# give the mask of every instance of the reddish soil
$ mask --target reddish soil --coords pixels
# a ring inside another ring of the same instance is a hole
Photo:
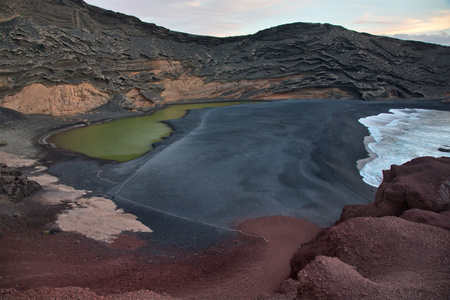
[[[289,260],[300,245],[314,237],[319,229],[313,224],[293,218],[285,217],[267,217],[248,221],[241,224],[240,229],[248,234],[263,235],[265,239],[243,235],[239,238],[204,252],[173,251],[171,255],[152,255],[145,251],[153,246],[138,234],[132,233],[123,234],[111,244],[95,241],[74,233],[62,232],[46,235],[42,233],[55,219],[55,215],[62,210],[63,206],[51,206],[25,201],[18,205],[0,199],[1,212],[0,221],[2,235],[0,239],[0,299],[21,299],[25,298],[40,299],[71,299],[75,298],[92,299],[108,298],[135,299],[156,297],[151,291],[165,293],[173,297],[191,299],[252,299],[263,293],[274,293],[288,276],[290,271]]]
[[[380,218],[353,218],[331,228],[326,239],[326,252],[318,255],[298,273],[294,291],[300,299],[448,299],[450,292],[449,280],[450,276],[450,231],[440,228],[408,221],[397,217],[389,216]],[[301,256],[302,248],[295,256]]]
[[[450,158],[423,157],[415,159],[401,166],[392,165],[390,170],[385,170],[383,182],[378,188],[374,203],[366,205],[352,205],[344,207],[340,220],[334,226],[322,230],[318,236],[299,249],[291,260],[291,279],[283,284],[282,295],[304,299],[450,299]]]

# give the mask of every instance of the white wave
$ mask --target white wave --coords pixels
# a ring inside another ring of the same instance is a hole
[[[418,157],[425,156],[440,157],[445,156],[450,157],[450,153],[440,151],[439,148],[450,148],[450,111],[443,111],[419,109],[390,109],[389,113],[385,113],[360,119],[359,122],[366,126],[373,139],[365,144],[369,153],[373,152],[375,155],[373,159],[364,164],[368,159],[358,161],[359,166],[364,165],[360,170],[360,173],[366,183],[373,186],[378,187],[382,180],[382,170],[390,169],[391,164],[400,165]]]

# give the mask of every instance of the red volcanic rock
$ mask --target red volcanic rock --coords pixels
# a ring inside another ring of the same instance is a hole
[[[383,171],[383,180],[376,194],[374,204],[378,211],[378,216],[394,215],[397,216],[401,215],[405,210],[414,208],[438,212],[449,209],[450,199],[450,158],[444,157],[439,158],[425,157],[420,157],[402,165],[403,166],[392,165],[390,170]]]
[[[437,158],[429,157],[420,157],[412,160],[400,166],[392,165],[390,170],[383,170],[383,181],[380,185],[375,196],[375,202],[367,205],[352,205],[344,206],[339,222],[342,222],[351,218],[358,217],[378,217],[391,215],[395,216],[399,216],[409,209],[418,209],[435,212],[445,211],[450,209],[450,158],[446,157]]]
[[[380,218],[353,218],[329,229],[327,236],[317,239],[309,244],[308,252],[312,252],[314,242],[318,245],[318,256],[298,273],[297,296],[302,299],[358,299],[366,297],[368,299],[444,299],[450,295],[450,256],[448,250],[450,246],[450,231],[439,228],[407,221],[397,217],[384,217]],[[325,240],[327,256],[322,255]],[[295,256],[302,254],[301,247]]]
[[[376,283],[361,276],[358,272],[355,267],[348,265],[337,258],[324,256],[318,256],[315,260],[299,273],[299,281],[297,285],[297,295],[303,299],[358,299],[369,295],[373,295],[375,290],[380,287]]]
[[[316,238],[302,245],[297,251],[293,257],[290,262],[291,268],[290,278],[296,278],[298,272],[302,269],[319,255],[329,255],[327,240],[329,234],[330,228],[324,228],[317,234]]]
[[[450,211],[444,211],[440,213],[436,213],[434,212],[417,209],[412,209],[404,212],[400,217],[407,220],[418,223],[426,224],[432,226],[439,227],[450,231]]]
[[[355,217],[376,217],[378,213],[378,209],[375,207],[374,203],[369,203],[371,204],[363,205],[347,205],[343,207],[340,218],[338,222],[342,222]]]
[[[339,221],[332,227],[323,229],[314,240],[302,245],[291,260],[291,278],[283,291],[285,296],[296,294],[296,298],[317,299],[446,299],[450,294],[450,225],[450,158],[423,157],[411,161],[401,166],[394,165],[383,173],[383,181],[377,192],[375,202],[367,205],[350,205],[344,207]]]

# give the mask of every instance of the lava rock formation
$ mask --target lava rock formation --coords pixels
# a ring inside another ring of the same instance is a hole
[[[450,291],[448,287],[450,234],[450,182],[450,158],[421,157],[399,166],[394,165],[383,173],[384,177],[376,195],[374,203],[366,205],[351,205],[344,207],[340,220],[332,227],[322,229],[315,238],[298,249],[291,261],[291,279],[285,283],[283,292],[299,298],[328,299],[358,299],[366,297],[372,299],[436,299],[448,297]]]
[[[107,95],[108,101],[114,101],[129,109],[140,109],[172,101],[203,99],[264,99],[309,98],[382,100],[396,98],[437,98],[450,96],[450,47],[411,41],[406,41],[356,32],[328,24],[293,23],[272,28],[251,35],[225,38],[199,36],[176,32],[151,24],[142,22],[137,18],[91,6],[80,0],[3,0],[0,4],[0,105],[27,113],[51,113],[47,108],[57,105],[67,107],[66,114],[86,111],[104,104],[103,94]],[[19,104],[27,101],[32,102],[45,101],[39,109],[31,110]],[[57,100],[44,96],[49,93],[60,95]],[[36,92],[43,89],[42,85],[52,91]]]

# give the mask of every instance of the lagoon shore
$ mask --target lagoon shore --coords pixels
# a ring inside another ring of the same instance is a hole
[[[1,138],[8,142],[0,156],[0,160],[10,166],[17,167],[30,177],[39,181],[43,187],[42,191],[16,204],[2,198],[0,202],[1,208],[1,275],[0,293],[3,299],[20,299],[28,297],[36,299],[75,297],[86,299],[114,298],[127,299],[146,298],[159,299],[170,299],[169,294],[178,298],[204,298],[206,294],[223,299],[246,297],[255,297],[262,293],[274,292],[289,273],[289,260],[300,244],[313,238],[319,229],[316,225],[298,219],[281,216],[247,221],[235,229],[246,233],[236,235],[234,239],[211,248],[198,250],[160,249],[139,233],[126,231],[109,240],[102,235],[96,239],[71,230],[62,230],[57,226],[58,216],[65,215],[71,210],[77,197],[91,197],[83,190],[71,189],[46,172],[48,167],[38,160],[49,163],[49,157],[61,159],[57,150],[41,148],[37,143],[40,134],[74,122],[81,122],[83,117],[76,117],[69,121],[39,116],[22,116],[10,111],[1,111],[5,127]],[[59,232],[49,235],[43,232],[56,228]],[[260,270],[271,269],[270,274]],[[283,234],[283,240],[278,237],[282,230]],[[63,153],[73,158],[70,153]]]
[[[280,216],[262,218],[246,221],[236,228],[240,233],[236,238],[206,250],[189,251],[164,249],[164,253],[156,254],[150,241],[134,231],[146,232],[137,224],[128,228],[119,222],[120,214],[104,216],[105,209],[98,204],[90,208],[98,213],[85,211],[84,217],[69,223],[60,220],[81,204],[77,203],[79,194],[88,197],[84,192],[56,183],[55,178],[45,173],[35,161],[0,152],[0,158],[11,166],[26,168],[31,178],[39,181],[44,189],[17,204],[0,198],[2,233],[0,240],[1,254],[0,267],[0,293],[3,299],[20,299],[28,297],[35,299],[75,297],[86,299],[116,298],[125,299],[149,299],[169,299],[169,295],[179,298],[200,299],[219,299],[254,298],[263,293],[273,293],[290,272],[289,260],[299,245],[313,239],[320,228],[308,222],[293,218]],[[120,227],[124,232],[111,232],[111,227]],[[96,226],[91,233],[88,228],[79,229],[83,226]],[[113,218],[115,223],[108,226],[107,217]],[[94,224],[91,219],[98,219]]]

